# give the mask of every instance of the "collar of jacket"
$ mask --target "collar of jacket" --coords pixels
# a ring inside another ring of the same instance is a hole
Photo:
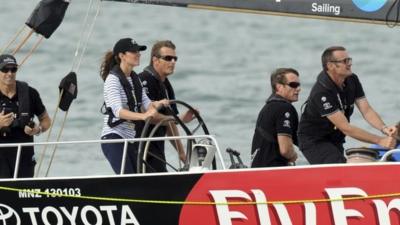
[[[110,73],[117,75],[121,75],[126,76],[122,70],[121,69],[119,65],[114,65],[114,66],[110,71]],[[130,76],[134,75],[138,75],[133,71],[132,70]]]
[[[342,87],[340,87],[334,83],[334,82],[331,78],[326,71],[321,71],[317,78],[317,82],[323,87],[329,90],[335,90],[338,92],[344,91],[343,90],[346,84],[348,77],[344,80]],[[354,74],[350,75],[353,76],[353,75]]]
[[[275,94],[271,94],[271,96],[267,99],[266,103],[269,103],[274,101],[278,101],[290,103],[288,100],[283,97],[279,95],[274,93]]]
[[[148,65],[150,66],[147,66],[144,70],[148,72],[159,81],[162,82],[161,77],[158,73],[154,68],[152,65]]]

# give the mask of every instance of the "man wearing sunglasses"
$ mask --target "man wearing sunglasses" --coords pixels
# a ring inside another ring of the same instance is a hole
[[[271,73],[271,85],[273,93],[267,100],[265,105],[259,113],[253,138],[251,155],[252,161],[251,167],[261,167],[286,166],[290,163],[294,163],[297,158],[297,154],[294,148],[293,144],[297,144],[298,113],[291,103],[298,101],[299,94],[300,90],[299,73],[295,70],[291,68],[280,68]]]
[[[47,130],[50,126],[51,121],[36,89],[30,87],[27,83],[16,80],[16,74],[18,70],[18,66],[16,60],[12,55],[5,54],[0,56],[0,144],[9,143],[18,143],[33,142],[33,136],[38,135]],[[0,148],[0,178],[13,178],[15,163],[17,152],[17,147]],[[34,172],[35,161],[33,157],[34,153],[33,145],[22,148],[18,171],[18,177],[33,177]],[[39,124],[33,122],[35,114],[38,118]]]
[[[326,49],[322,55],[322,64],[323,70],[319,75],[311,91],[301,116],[299,127],[299,139],[300,149],[310,164],[337,163],[345,163],[344,150],[343,145],[345,141],[345,136],[347,135],[361,141],[380,145],[389,148],[393,148],[395,144],[395,139],[391,137],[397,130],[395,126],[388,127],[369,104],[365,95],[361,84],[357,76],[351,71],[352,61],[344,47],[338,46],[334,46]],[[386,136],[378,136],[350,124],[350,117],[354,110],[355,104],[363,116],[368,123],[378,130],[382,131]]]
[[[174,90],[168,78],[168,77],[174,73],[175,66],[178,60],[176,53],[176,47],[172,41],[168,40],[163,40],[155,43],[152,48],[151,53],[150,65],[145,68],[143,72],[139,74],[144,89],[149,98],[153,101],[156,101],[164,99],[175,100],[175,95]],[[150,152],[158,157],[149,156],[147,161],[150,168],[146,171],[153,172],[167,172],[165,160],[166,162],[164,147],[164,141],[154,141],[150,143]],[[168,123],[168,126],[161,126],[153,137],[175,136],[179,135],[179,133],[175,123]],[[174,140],[170,142],[177,149],[180,160],[185,161],[186,157],[182,143],[178,140]],[[188,122],[193,119],[193,112],[188,111],[180,117],[184,123]],[[178,115],[178,110],[175,104],[171,104],[172,111]],[[141,135],[141,128],[137,127],[138,131],[137,134]],[[148,130],[150,131],[155,127],[151,124]],[[163,110],[162,114],[167,114],[167,112]]]

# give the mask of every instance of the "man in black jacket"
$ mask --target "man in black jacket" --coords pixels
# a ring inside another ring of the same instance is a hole
[[[391,148],[395,146],[395,139],[390,136],[395,134],[397,129],[393,126],[389,127],[385,125],[381,118],[369,104],[357,75],[353,74],[351,69],[352,61],[344,47],[338,46],[333,46],[325,50],[322,55],[322,62],[323,70],[319,75],[311,91],[300,120],[299,129],[299,139],[300,149],[310,164],[333,163],[342,163],[346,162],[343,146],[346,135],[350,136],[361,141],[380,145],[384,147]],[[378,136],[350,124],[350,117],[354,110],[355,104],[367,122],[375,128],[388,136]]]
[[[149,98],[153,101],[162,100],[162,99],[175,100],[175,95],[174,90],[168,78],[167,77],[173,74],[178,57],[176,55],[176,47],[172,41],[166,40],[155,42],[152,48],[151,55],[150,65],[145,68],[143,72],[139,74],[144,89]],[[152,141],[149,148],[151,153],[158,157],[154,157],[150,154],[147,159],[150,168],[147,169],[148,172],[163,172],[167,171],[165,161],[164,141]],[[161,126],[153,137],[176,136],[180,135],[174,122],[169,122],[167,126]],[[180,160],[185,161],[186,157],[182,143],[179,141],[171,141],[178,152]],[[190,122],[193,118],[193,112],[187,111],[181,118],[183,122]],[[178,114],[178,110],[175,104],[170,105],[174,112]],[[142,132],[141,128],[137,127],[137,133],[139,136]],[[150,131],[155,127],[151,124],[148,130]]]
[[[51,121],[49,116],[37,90],[27,85],[27,83],[16,80],[16,74],[18,70],[18,66],[16,60],[12,55],[5,54],[0,56],[0,144],[34,142],[33,135],[39,135],[50,127]],[[0,178],[12,178],[14,174],[15,163],[17,154],[17,147],[0,148]],[[34,155],[34,150],[33,146],[27,146],[22,148],[17,177],[33,177],[35,164]],[[33,122],[35,116],[39,119],[39,124]]]
[[[299,73],[295,70],[291,68],[280,68],[271,73],[271,85],[273,92],[260,112],[257,121],[252,143],[252,167],[262,167],[283,166],[287,166],[289,162],[295,162],[297,158],[297,153],[295,152],[293,144],[297,144],[297,136],[298,116],[295,108],[293,107],[292,102],[297,102],[300,90]]]

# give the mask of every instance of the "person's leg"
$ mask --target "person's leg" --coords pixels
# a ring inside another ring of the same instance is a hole
[[[319,144],[319,148],[323,150],[325,154],[323,154],[323,159],[322,163],[327,163],[325,164],[334,163],[346,163],[347,160],[346,159],[344,155],[344,150],[342,145],[340,144],[335,144],[327,142]]]
[[[1,154],[0,157],[0,178],[12,178],[13,176],[13,169],[11,169],[11,165],[9,164],[9,160],[7,160],[7,157]]]
[[[18,176],[20,178],[27,178],[34,177],[34,170],[36,163],[36,162],[33,157],[25,157],[21,158],[21,161],[19,165]]]
[[[306,143],[302,142],[304,143],[300,143],[300,148],[303,154],[306,158],[310,164],[319,164],[340,163],[344,163],[346,162],[346,158],[344,156],[343,151],[343,147],[340,145],[336,145],[332,143],[328,142],[310,142]]]
[[[137,151],[138,146],[132,143],[128,143],[128,148],[125,165],[125,173],[136,173],[137,171],[137,161],[138,149]]]
[[[116,174],[120,174],[121,170],[121,165],[123,152],[124,144],[123,142],[119,143],[102,143],[101,146],[103,152],[105,156],[109,162],[113,170]],[[104,140],[117,139],[121,139],[123,138],[116,134],[111,133],[113,134],[107,134],[100,139]]]
[[[148,172],[167,172],[166,166],[166,162],[165,153],[164,149],[156,149],[156,151],[151,151],[152,155],[149,154],[148,157],[148,162],[152,169],[152,170]]]
[[[146,166],[146,173],[159,172],[167,172],[166,165],[166,161],[164,147],[164,142],[151,142],[149,147],[148,150],[147,159],[145,164]],[[139,144],[137,141],[133,144],[137,150],[138,153]],[[136,154],[136,158],[137,156],[139,154]],[[137,164],[136,162],[135,165]]]
[[[34,150],[33,146],[24,146],[26,147],[22,147],[22,151],[21,153],[19,166],[18,173],[18,177],[28,178],[33,177],[34,177],[34,174],[36,162],[34,156]],[[14,159],[15,161],[16,156],[15,154]]]
[[[13,178],[14,176],[15,167],[16,163],[16,151],[17,149],[13,147],[14,148],[7,148],[0,156],[0,178]],[[19,165],[17,177],[20,178],[26,178],[33,177],[34,175],[34,170],[36,162],[34,159],[32,154],[24,154],[24,151],[27,151],[29,147],[24,147],[22,150],[21,157],[19,163]]]

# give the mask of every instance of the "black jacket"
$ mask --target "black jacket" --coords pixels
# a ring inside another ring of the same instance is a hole
[[[298,116],[296,110],[290,102],[278,95],[271,95],[262,109],[259,114],[257,121],[252,143],[252,167],[282,166],[286,166],[288,164],[288,160],[281,155],[277,138],[278,135],[286,135],[292,137],[293,143],[297,145],[297,138]]]

